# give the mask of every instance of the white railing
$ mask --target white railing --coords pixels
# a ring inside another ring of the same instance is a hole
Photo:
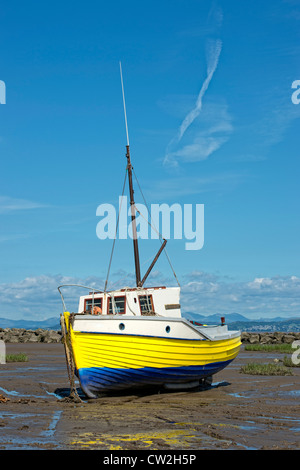
[[[58,290],[60,294],[63,306],[64,312],[68,310],[66,306],[65,300],[61,289],[67,287],[75,287],[79,288],[88,289],[92,294],[92,307],[91,311],[93,312],[95,303],[95,293],[104,294],[112,299],[112,305],[113,315],[117,315],[115,299],[115,292],[118,292],[118,297],[120,292],[121,291],[104,292],[103,290],[83,285],[77,284],[66,284],[58,286]],[[124,292],[125,300],[126,304],[128,308],[133,315],[137,315],[137,313],[132,309],[128,300],[128,293],[132,291],[132,287],[127,287],[121,290],[123,294]],[[150,312],[152,308],[150,299],[150,295],[146,288],[141,287],[137,287],[136,290],[141,294],[145,295],[147,298],[147,305]]]

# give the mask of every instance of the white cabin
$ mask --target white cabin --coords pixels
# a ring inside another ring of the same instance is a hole
[[[89,295],[81,296],[79,302],[79,313],[91,314],[93,311],[98,310],[98,314],[105,315],[121,314],[129,316],[149,316],[157,314],[158,316],[181,318],[180,297],[180,287],[150,287],[148,288],[126,288],[109,292],[90,292]],[[93,307],[99,307],[96,309]]]

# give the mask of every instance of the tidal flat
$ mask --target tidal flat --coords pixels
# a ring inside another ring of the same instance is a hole
[[[212,386],[206,389],[195,389],[187,391],[168,391],[155,388],[144,390],[130,390],[121,393],[105,394],[96,399],[87,399],[80,389],[80,384],[76,382],[80,403],[68,399],[70,388],[63,344],[29,343],[7,343],[7,354],[26,354],[28,362],[9,362],[0,366],[0,450],[90,450],[123,451],[154,450],[168,451],[181,450],[295,450],[300,448],[300,409],[299,405],[300,383],[300,368],[292,368],[292,376],[256,376],[241,373],[240,367],[251,362],[264,364],[278,360],[281,356],[275,352],[270,353],[245,351],[243,345],[239,355],[228,367],[214,376]]]

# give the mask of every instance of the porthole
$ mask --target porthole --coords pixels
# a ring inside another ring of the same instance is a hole
[[[122,332],[125,328],[125,327],[124,323],[120,323],[119,326],[119,328]]]
[[[168,334],[169,333],[171,329],[170,326],[166,326],[165,330]]]

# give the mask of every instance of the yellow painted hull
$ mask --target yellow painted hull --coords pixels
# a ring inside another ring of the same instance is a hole
[[[69,315],[65,313],[65,318],[70,337],[77,372],[83,391],[90,397],[97,396],[98,392],[145,385],[173,383],[180,384],[202,379],[214,374],[228,365],[238,354],[241,344],[240,336],[228,339],[216,341],[165,338],[152,336],[139,336],[119,334],[93,333],[74,331],[69,322]]]

